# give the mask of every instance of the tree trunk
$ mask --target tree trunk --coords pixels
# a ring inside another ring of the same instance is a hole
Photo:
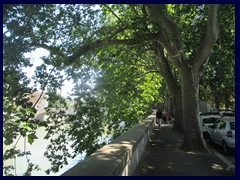
[[[182,122],[183,122],[182,115],[182,102],[181,91],[181,87],[177,82],[176,77],[174,77],[172,72],[171,71],[168,61],[164,55],[163,50],[163,49],[160,44],[156,44],[155,47],[156,62],[159,68],[160,72],[160,73],[164,79],[169,89],[171,97],[173,98],[174,104],[173,102],[174,110],[174,126],[173,130],[180,131],[184,130],[183,129]]]
[[[226,109],[228,109],[230,104],[229,95],[227,91],[225,90],[224,96],[225,108]]]
[[[174,113],[173,108],[174,110],[173,104],[173,100],[172,96],[170,96],[170,100],[169,109],[169,117],[174,118]]]
[[[182,82],[182,101],[183,115],[184,137],[183,150],[190,151],[196,151],[207,152],[207,151],[204,139],[200,129],[199,122],[199,114],[198,93],[198,89],[197,89],[199,85],[198,81],[194,79],[193,70],[187,66],[185,66],[185,70],[181,72]]]
[[[183,121],[182,106],[182,102],[181,89],[179,89],[177,94],[173,96],[173,101],[174,115],[174,119],[173,130],[175,131],[179,131],[183,132]]]
[[[181,79],[182,97],[184,136],[184,140],[183,149],[193,151],[206,151],[207,149],[199,125],[199,93],[198,89],[199,87],[199,80],[206,68],[206,66],[210,57],[212,49],[217,39],[219,32],[219,28],[217,18],[218,5],[208,5],[206,7],[208,12],[207,15],[207,27],[205,36],[202,39],[200,46],[192,60],[188,60],[186,56],[185,56],[183,43],[181,37],[181,32],[176,22],[168,15],[166,6],[162,5],[147,5],[150,13],[150,19],[153,23],[154,27],[158,30],[158,37],[156,40],[155,54],[157,58],[157,62],[160,68],[161,73],[169,87],[172,97],[175,98],[178,84],[172,74],[169,63],[168,58],[170,58],[179,71]],[[167,57],[165,55],[167,51]]]
[[[215,107],[216,109],[220,109],[220,102],[219,97],[215,96],[214,99],[215,103]]]

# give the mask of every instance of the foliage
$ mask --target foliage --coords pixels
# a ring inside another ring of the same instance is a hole
[[[116,29],[115,24],[108,28],[102,27],[98,23],[106,21],[102,24],[109,25],[105,19],[98,19],[100,11],[91,9],[91,5],[65,5],[48,5],[44,6],[40,5],[6,5],[4,8],[4,26],[6,30],[4,34],[4,90],[4,142],[5,145],[11,145],[18,135],[27,136],[29,144],[32,144],[36,138],[35,132],[38,127],[33,117],[36,111],[29,102],[29,95],[36,90],[28,88],[29,80],[22,72],[22,66],[31,67],[29,59],[24,58],[24,53],[35,49],[45,43],[51,44],[44,47],[52,53],[47,57],[43,57],[44,64],[36,68],[36,72],[33,78],[35,84],[39,84],[42,91],[47,91],[48,99],[48,106],[46,110],[49,116],[48,120],[50,123],[46,126],[47,134],[45,138],[51,138],[51,143],[47,148],[45,155],[51,163],[52,167],[46,170],[46,173],[59,171],[67,162],[67,158],[74,157],[78,154],[84,151],[89,155],[112,139],[119,135],[130,127],[136,124],[150,113],[150,108],[148,103],[155,101],[159,98],[158,91],[161,86],[160,81],[161,77],[156,74],[143,75],[154,66],[146,63],[142,57],[135,55],[144,49],[129,49],[127,53],[124,46],[119,49],[109,48],[109,54],[98,52],[97,56],[93,58],[89,61],[88,55],[77,62],[72,66],[63,66],[65,56],[73,53],[80,42],[90,42],[98,35],[102,38],[107,37],[109,33]],[[76,84],[74,95],[75,99],[75,112],[72,116],[65,113],[67,106],[66,100],[57,94],[57,89],[61,88],[64,79],[60,72],[63,68],[67,76],[74,79]],[[5,152],[4,159],[5,160],[28,154],[19,151],[13,148]],[[67,143],[70,139],[73,143],[72,146],[74,153],[70,155]],[[30,175],[32,170],[36,169],[31,162],[25,175]],[[10,171],[9,167],[5,167],[5,174],[8,175]],[[119,61],[125,58],[124,62]],[[78,13],[73,12],[78,9]],[[52,19],[56,19],[55,23]],[[15,57],[12,52],[15,52]]]
[[[14,159],[18,156],[19,157],[26,157],[28,162],[28,168],[25,175],[31,175],[30,169],[38,169],[38,166],[32,164],[28,157],[30,154],[30,152],[26,151],[26,148],[23,153],[16,149],[16,145],[21,137],[27,138],[29,143],[32,144],[37,137],[35,135],[35,130],[38,125],[35,123],[31,123],[31,119],[32,120],[36,111],[28,100],[30,100],[28,96],[34,89],[27,87],[30,81],[27,77],[21,70],[24,67],[31,67],[32,65],[29,60],[23,57],[23,53],[32,50],[27,44],[24,40],[24,38],[18,36],[19,31],[13,36],[9,36],[5,33],[3,40],[4,44],[3,49],[4,56],[3,67],[3,96],[4,94],[3,103],[3,120],[3,142],[6,147],[5,152],[3,156],[4,160]],[[10,165],[5,165],[4,170],[5,174],[9,174],[9,170],[16,168]]]
[[[214,48],[214,53],[211,58],[209,65],[206,70],[206,72],[201,82],[201,87],[200,91],[202,99],[206,101],[217,108],[230,108],[234,109],[235,107],[235,58],[234,54],[235,44],[235,22],[234,9],[234,5],[221,5],[221,14],[219,17],[220,27],[221,33],[217,42]]]

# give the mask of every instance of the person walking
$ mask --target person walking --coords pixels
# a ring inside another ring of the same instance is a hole
[[[161,126],[162,110],[161,112],[160,108],[158,108],[156,114],[156,124],[158,124],[159,129]]]
[[[162,113],[162,118],[164,122],[168,124],[167,118],[168,116],[168,114],[165,108]]]

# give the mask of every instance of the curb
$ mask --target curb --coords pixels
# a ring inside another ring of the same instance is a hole
[[[210,152],[215,155],[223,161],[228,167],[228,168],[233,169],[231,168],[235,169],[235,165],[229,160],[222,155],[214,149],[208,145],[207,144],[207,148],[211,151]]]

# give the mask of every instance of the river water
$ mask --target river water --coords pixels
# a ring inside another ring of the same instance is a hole
[[[46,149],[47,145],[49,145],[50,141],[42,138],[47,134],[44,128],[45,127],[41,127],[36,131],[38,139],[35,139],[35,140],[32,145],[28,143],[26,143],[26,147],[27,151],[29,151],[32,153],[28,157],[31,161],[34,164],[38,164],[41,169],[40,171],[36,171],[36,170],[32,172],[32,176],[54,176],[58,176],[62,174],[69,169],[75,165],[80,161],[84,159],[85,155],[86,154],[81,154],[77,156],[73,159],[68,159],[68,165],[63,166],[63,167],[60,171],[56,173],[50,172],[50,174],[48,175],[44,172],[46,169],[50,168],[50,163],[46,157],[44,157],[44,153]],[[12,174],[19,176],[23,176],[21,175],[26,171],[27,167],[27,161],[26,157],[16,158],[16,172],[12,170]],[[21,150],[23,151],[24,149],[24,138],[21,138],[18,143],[16,147]],[[4,164],[9,165],[14,165],[14,160],[5,161]]]

